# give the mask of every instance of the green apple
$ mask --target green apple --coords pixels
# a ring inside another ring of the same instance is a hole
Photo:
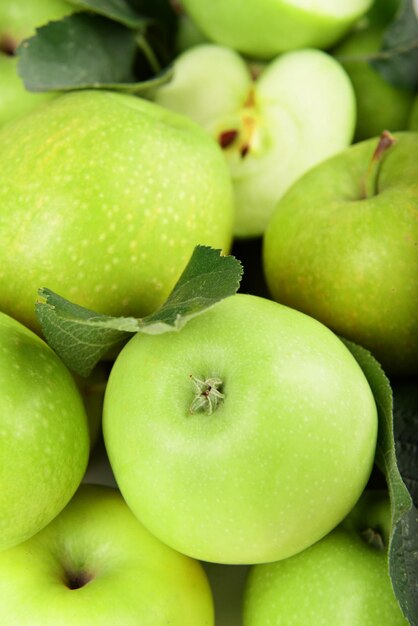
[[[232,234],[233,204],[231,180],[220,149],[204,131],[191,121],[137,97],[98,90],[75,92],[63,95],[0,130],[0,308],[36,329],[34,306],[38,288],[46,286],[67,298],[95,311],[115,315],[143,316],[153,311],[165,300],[184,268],[195,246],[204,244],[225,250],[229,248]]]
[[[253,566],[246,584],[244,600],[244,626],[286,626],[293,624],[300,626],[324,625],[353,626],[407,626],[408,622],[403,615],[394,594],[388,572],[387,545],[387,528],[390,524],[390,507],[386,494],[365,493],[353,513],[354,520],[349,518],[323,539],[300,554],[279,562]]]
[[[87,421],[82,400],[71,375],[56,355],[39,337],[5,314],[0,313],[0,403],[1,407],[0,430],[0,550],[6,549],[29,538],[49,523],[66,505],[80,484],[87,464],[89,449],[89,437]]]
[[[83,485],[65,509],[43,530],[25,543],[0,554],[0,622],[9,626],[112,626],[118,624],[126,626],[213,626],[213,608],[210,588],[200,564],[170,549],[147,532],[131,513],[117,490],[99,486]]]
[[[377,146],[381,149],[385,140],[372,139],[358,144],[313,169],[297,182],[279,203],[265,234],[263,256],[266,279],[273,298],[317,318],[337,333],[362,345],[372,351],[388,373],[394,376],[412,375],[418,371],[418,182],[418,133],[404,133],[396,134],[397,141],[378,158],[373,157]]]
[[[342,342],[329,329],[303,314],[263,298],[238,293],[191,321],[179,332],[155,336],[135,335],[116,359],[105,394],[103,421],[104,440],[115,478],[130,508],[147,528],[169,546],[195,558],[220,563],[245,564],[282,559],[307,547],[335,527],[354,505],[363,490],[373,465],[377,425],[376,410],[372,393],[359,366]]]
[[[248,0],[244,3],[239,0],[213,0],[206,2],[199,0],[182,0],[182,4],[198,27],[210,40],[230,47],[252,57],[270,59],[284,51],[306,47],[327,48],[340,39],[361,15],[365,13],[372,3],[372,0],[315,0]]]
[[[286,53],[274,60],[254,79],[247,64],[239,54],[230,49],[212,44],[205,44],[188,50],[178,57],[174,65],[174,79],[156,91],[155,98],[156,102],[176,112],[185,114],[204,127],[223,149],[234,182],[236,215],[234,232],[237,237],[258,236],[262,234],[277,202],[293,182],[312,166],[347,147],[351,143],[355,121],[355,100],[350,80],[338,62],[322,51],[310,49]]]
[[[356,141],[373,137],[385,130],[396,131],[407,129],[408,119],[414,98],[414,91],[395,87],[385,80],[366,60],[360,58],[375,53],[381,48],[381,46],[386,24],[377,24],[372,23],[355,31],[345,39],[343,43],[334,50],[334,54],[342,63],[352,81],[356,97],[357,109],[357,121],[355,135]]]
[[[0,126],[12,119],[17,118],[31,110],[41,103],[55,97],[53,93],[35,94],[26,90],[17,72],[17,58],[13,55],[21,40],[34,34],[35,28],[49,21],[58,19],[74,11],[74,7],[61,0],[20,0],[16,3],[9,0],[0,0]]]

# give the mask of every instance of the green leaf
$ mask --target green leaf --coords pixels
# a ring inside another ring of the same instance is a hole
[[[399,11],[385,33],[381,51],[369,60],[371,64],[381,75],[387,81],[397,87],[413,90],[418,89],[418,18],[414,6],[414,0],[403,0]]]
[[[67,0],[73,5],[81,9],[91,11],[134,29],[142,27],[144,23],[144,18],[135,11],[127,0]]]
[[[234,294],[238,289],[242,274],[242,265],[234,256],[221,256],[220,251],[204,246],[196,246],[189,262],[167,300],[157,311],[143,318],[129,318],[101,315],[72,303],[45,288],[39,290],[40,299],[36,305],[36,313],[46,340],[70,369],[83,376],[87,376],[99,360],[113,348],[130,337],[132,333],[141,332],[148,334],[157,334],[169,331],[179,330],[192,318],[211,307],[224,298]]]
[[[83,12],[68,16],[59,21],[52,22],[38,29],[35,36],[23,42],[16,51],[19,57],[18,70],[27,89],[31,91],[61,91],[88,88],[98,88],[113,89],[137,94],[142,93],[167,81],[172,77],[173,69],[169,67],[162,71],[144,30],[135,31],[124,25],[102,16]]]
[[[392,524],[392,530],[389,549],[389,569],[395,594],[404,613],[412,626],[418,626],[418,512],[413,504],[412,499],[399,470],[402,465],[397,459],[394,435],[394,404],[392,390],[389,382],[380,365],[368,351],[357,345],[344,339],[344,343],[349,348],[361,367],[371,387],[377,405],[379,422],[376,455],[376,462],[385,475],[391,500]],[[395,402],[395,417],[399,414],[398,402]]]
[[[418,380],[405,382],[399,382],[394,385],[394,422],[395,444],[399,469],[412,497],[414,504],[397,525],[391,542],[390,563],[390,571],[396,595],[410,623],[414,626],[418,624],[418,458]]]

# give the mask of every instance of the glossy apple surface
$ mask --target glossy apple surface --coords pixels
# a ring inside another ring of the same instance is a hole
[[[49,523],[64,507],[73,495],[81,481],[87,464],[89,449],[89,436],[87,420],[81,397],[70,374],[55,354],[39,337],[5,314],[0,313],[0,404],[1,408],[0,427],[0,550],[10,547],[27,539]]]
[[[46,94],[32,93],[26,90],[17,72],[17,59],[14,55],[15,50],[22,40],[34,34],[35,28],[52,20],[59,19],[75,10],[73,6],[61,0],[19,0],[19,2],[12,2],[8,0],[1,0],[0,5],[0,126],[12,119],[17,118],[31,110],[43,102],[55,97],[55,94]]]
[[[306,47],[326,48],[335,43],[372,4],[372,0],[341,0],[337,2],[330,0],[320,0],[314,3],[310,0],[248,0],[244,3],[237,0],[203,2],[199,0],[182,0],[182,4],[200,29],[214,42],[228,46],[252,57],[270,59],[279,53],[284,51]]]
[[[184,268],[195,246],[201,244],[226,249],[230,246],[233,215],[232,192],[229,174],[220,150],[201,128],[190,121],[142,99],[132,96],[100,91],[82,91],[63,95],[21,119],[9,124],[0,131],[0,307],[28,325],[36,328],[34,305],[39,287],[45,286],[90,309],[108,314],[142,316],[153,311],[165,300]]]
[[[315,317],[341,335],[370,349],[387,372],[394,376],[411,375],[418,370],[418,166],[416,157],[418,150],[418,133],[399,133],[395,144],[386,151],[374,175],[370,176],[371,160],[379,141],[375,138],[355,145],[343,153],[314,168],[298,181],[279,203],[265,234],[263,256],[267,283],[274,299]]]
[[[311,626],[315,624],[350,626],[407,626],[408,622],[402,614],[394,594],[388,573],[387,546],[380,544],[382,529],[390,523],[389,502],[385,496],[366,493],[359,503],[360,510],[353,511],[355,520],[349,519],[320,541],[298,555],[282,561],[253,567],[247,582],[244,599],[244,626],[286,626],[293,624],[300,626]]]
[[[155,95],[156,102],[172,110],[186,115],[204,127],[222,148],[234,183],[236,214],[234,232],[237,237],[254,237],[262,234],[277,202],[293,182],[312,166],[347,147],[353,136],[355,120],[355,103],[353,89],[345,71],[330,55],[318,50],[301,50],[284,54],[265,66],[258,77],[254,79],[248,66],[240,55],[225,47],[208,44],[194,47],[180,55],[174,63],[174,79],[160,88]]]
[[[97,486],[83,485],[62,513],[42,531],[26,542],[0,554],[0,591],[1,595],[0,620],[12,626],[113,626],[117,624],[126,626],[213,626],[212,594],[200,564],[168,548],[147,532],[131,513],[117,490]]]
[[[330,531],[349,512],[363,490],[373,464],[377,427],[376,410],[372,393],[356,361],[336,336],[315,320],[269,300],[241,294],[224,300],[211,310],[191,320],[180,332],[154,336],[135,336],[120,353],[111,372],[105,396],[103,423],[104,439],[115,478],[130,508],[148,529],[168,545],[195,558],[221,563],[251,563],[280,559],[300,551]],[[191,375],[201,380],[219,379],[218,386],[208,382],[199,392]],[[224,400],[217,398],[217,391],[224,394]]]

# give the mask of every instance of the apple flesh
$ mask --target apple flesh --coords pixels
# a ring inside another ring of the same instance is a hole
[[[62,513],[43,530],[25,543],[0,554],[0,622],[12,626],[113,626],[117,624],[144,626],[213,626],[213,605],[209,585],[200,564],[168,548],[147,532],[130,512],[117,490],[99,486],[83,485]]]
[[[227,48],[210,44],[203,44],[186,51],[177,58],[174,65],[175,73],[172,81],[156,91],[155,102],[178,113],[186,115],[201,125],[222,147],[234,183],[236,214],[234,232],[237,237],[254,237],[262,234],[277,202],[293,182],[312,166],[347,147],[351,143],[355,121],[355,104],[354,93],[349,79],[342,67],[330,55],[318,50],[302,50],[282,55],[266,66],[255,80],[251,74],[250,68],[239,54]]]
[[[133,513],[156,536],[176,550],[205,561],[244,564],[282,559],[303,549],[334,528],[355,504],[369,477],[374,458],[377,426],[376,408],[370,388],[356,361],[338,338],[320,323],[298,312],[263,298],[241,294],[226,299],[215,307],[190,321],[180,332],[155,336],[135,335],[117,357],[106,389],[103,419],[104,440],[116,481]],[[207,382],[199,391],[193,376]]]
[[[80,484],[87,464],[89,449],[89,436],[87,420],[82,400],[71,375],[56,355],[39,337],[5,314],[0,313],[0,404],[1,408],[0,435],[0,550],[6,549],[27,539],[48,524],[66,505]]]
[[[369,349],[390,376],[415,375],[418,371],[418,169],[416,156],[418,152],[418,133],[406,132],[396,134],[397,141],[383,155],[374,175],[370,173],[373,154],[379,143],[378,138],[359,143],[313,169],[297,182],[279,203],[265,234],[263,254],[266,279],[273,299],[313,316],[341,335]]]
[[[143,316],[154,311],[165,300],[184,268],[195,246],[201,244],[228,250],[232,234],[233,208],[231,181],[221,151],[207,134],[191,121],[154,104],[133,96],[101,91],[82,91],[63,95],[0,130],[0,307],[30,327],[37,328],[34,311],[38,288],[45,286],[92,310],[113,315]]]
[[[328,48],[342,37],[360,16],[364,14],[372,4],[372,0],[319,0],[315,2],[311,0],[248,0],[244,3],[239,0],[212,0],[206,3],[199,0],[182,0],[182,4],[202,32],[212,41],[228,46],[254,58],[271,59],[280,52],[307,47]]]
[[[407,626],[408,622],[403,615],[394,594],[388,572],[387,549],[382,541],[382,527],[388,524],[391,515],[387,495],[366,493],[359,503],[360,511],[354,510],[355,522],[348,520],[320,541],[303,552],[291,558],[278,562],[254,566],[249,575],[246,586],[244,600],[244,626],[283,626],[291,623],[300,626],[311,626],[315,624],[337,624],[347,626],[377,625],[382,626]]]

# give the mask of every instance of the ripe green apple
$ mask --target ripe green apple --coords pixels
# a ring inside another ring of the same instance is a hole
[[[71,375],[56,355],[39,337],[5,314],[0,313],[0,402],[1,406],[0,433],[0,550],[6,549],[27,539],[49,523],[64,507],[73,495],[81,481],[87,464],[89,449],[89,437],[87,421],[82,400]]]
[[[254,58],[271,59],[280,52],[307,47],[327,48],[340,39],[360,16],[365,13],[372,3],[372,0],[318,0],[314,2],[310,0],[248,0],[244,3],[239,0],[213,0],[206,2],[199,0],[182,0],[182,4],[198,27],[210,40],[230,47]]]
[[[407,129],[408,121],[415,93],[411,90],[395,87],[388,82],[364,60],[355,59],[356,56],[368,55],[380,51],[386,24],[370,24],[355,31],[345,39],[343,43],[334,50],[334,54],[339,58],[352,81],[356,97],[357,109],[357,119],[355,135],[355,140],[358,141],[379,135],[383,130],[397,131]]]
[[[354,505],[363,490],[373,464],[377,425],[376,410],[372,393],[359,366],[342,342],[326,327],[303,314],[263,298],[238,293],[191,321],[178,333],[133,337],[118,356],[110,375],[104,401],[103,428],[105,444],[116,480],[131,510],[150,531],[173,548],[202,560],[223,563],[247,564],[282,559],[307,547],[335,527]]]
[[[254,79],[247,64],[239,54],[230,49],[212,44],[203,44],[186,51],[175,60],[173,80],[157,90],[154,97],[156,102],[176,112],[185,114],[201,125],[216,139],[223,149],[234,182],[236,215],[234,232],[237,237],[258,236],[262,234],[277,202],[293,182],[312,166],[347,147],[353,136],[355,120],[355,99],[350,80],[338,62],[322,51],[310,49],[290,52],[279,57],[265,67],[258,78]]]
[[[17,58],[13,55],[21,40],[34,34],[35,28],[49,21],[58,19],[74,11],[74,7],[61,0],[20,0],[16,3],[9,0],[1,0],[0,5],[0,126],[10,120],[18,117],[28,112],[41,103],[55,97],[53,93],[35,94],[26,90],[17,72]]]
[[[403,615],[394,594],[388,572],[387,554],[388,528],[390,524],[390,507],[386,494],[366,492],[353,512],[353,520],[350,515],[340,526],[320,541],[301,553],[283,561],[254,566],[249,574],[244,595],[244,626],[287,626],[294,623],[300,626],[324,625],[355,626],[407,626],[408,622]]]
[[[75,92],[63,95],[0,130],[0,308],[36,329],[34,309],[38,288],[46,286],[67,298],[95,311],[115,315],[143,316],[153,311],[165,300],[184,268],[195,246],[201,244],[228,250],[232,237],[233,203],[230,177],[220,149],[210,137],[193,122],[137,97],[98,90]]]
[[[263,256],[266,279],[273,298],[315,317],[339,334],[371,350],[387,372],[394,376],[411,375],[418,370],[418,134],[405,132],[396,134],[397,141],[377,161],[372,158],[378,142],[377,138],[357,144],[313,169],[298,181],[279,203],[265,234]]]
[[[117,490],[99,486],[83,485],[65,509],[42,531],[26,542],[0,554],[0,622],[9,626],[112,626],[118,624],[126,626],[213,626],[213,605],[209,585],[200,564],[170,549],[147,532],[131,513]]]

